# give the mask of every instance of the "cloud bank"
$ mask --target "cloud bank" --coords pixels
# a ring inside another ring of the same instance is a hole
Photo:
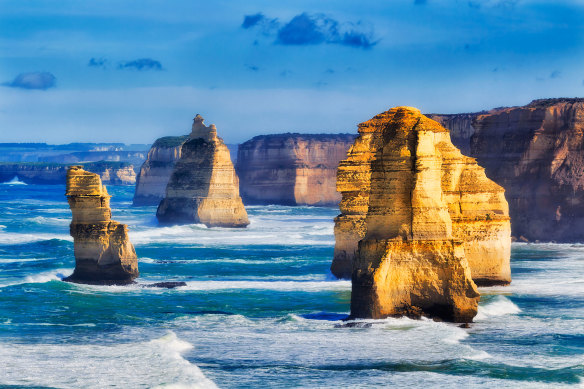
[[[3,83],[2,85],[14,88],[28,89],[33,90],[45,90],[56,86],[56,77],[52,73],[48,72],[30,72],[26,73],[21,73],[16,76],[13,81]]]
[[[134,60],[125,62],[121,62],[118,67],[120,69],[131,69],[141,71],[146,71],[150,70],[157,71],[162,71],[163,69],[161,64],[159,61],[149,58],[142,58]]]

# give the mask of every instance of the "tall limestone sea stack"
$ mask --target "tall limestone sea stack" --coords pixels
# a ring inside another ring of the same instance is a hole
[[[351,272],[353,285],[350,316],[376,318],[398,315],[416,316],[422,314],[457,322],[469,322],[476,313],[479,296],[473,278],[480,284],[510,283],[510,223],[503,189],[486,177],[483,169],[471,158],[463,156],[451,143],[449,132],[438,123],[422,115],[418,109],[399,107],[378,115],[369,121],[359,125],[359,136],[349,151],[348,156],[339,166],[337,187],[342,194],[341,213],[336,219],[335,229],[336,245],[332,270],[341,276]]]
[[[239,193],[239,181],[232,163],[229,150],[222,139],[218,137],[215,125],[205,126],[201,116],[197,115],[194,120],[189,140],[182,145],[180,159],[177,161],[170,179],[167,185],[165,198],[160,202],[157,212],[158,221],[162,224],[179,224],[202,223],[209,227],[244,227],[249,224],[248,217]]]
[[[139,275],[137,258],[134,248],[129,239],[127,226],[111,220],[110,197],[100,179],[99,175],[85,171],[81,166],[71,166],[67,173],[66,195],[72,214],[72,222],[70,226],[70,232],[74,240],[74,250],[76,261],[74,273],[64,280],[78,283],[101,284],[125,284],[130,283]]]

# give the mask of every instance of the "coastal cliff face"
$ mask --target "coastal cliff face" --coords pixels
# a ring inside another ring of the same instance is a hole
[[[147,159],[141,167],[139,174],[136,180],[136,187],[133,202],[133,206],[154,205],[158,205],[164,197],[167,185],[173,170],[176,162],[180,159],[182,146],[187,140],[189,136],[181,136],[179,137],[165,137],[157,139],[148,153]]]
[[[481,112],[477,113],[445,114],[431,114],[425,115],[429,118],[436,121],[449,130],[452,143],[465,155],[471,155],[471,138],[475,131],[473,124],[474,120],[481,114],[487,112]]]
[[[240,145],[238,150],[237,171],[241,181],[241,196],[246,204],[320,205],[337,205],[340,200],[340,195],[336,190],[336,171],[340,160],[345,158],[348,149],[355,139],[353,134],[278,134],[258,136]]]
[[[239,193],[239,181],[230,158],[229,150],[217,133],[214,125],[207,127],[203,124],[203,118],[198,114],[194,120],[189,140],[182,145],[181,158],[177,161],[170,179],[167,185],[165,197],[161,202],[157,211],[157,218],[161,224],[177,224],[202,223],[209,227],[246,227],[249,223],[248,218]]]
[[[377,238],[380,233],[387,239],[408,236],[412,239],[451,239],[460,243],[475,282],[480,285],[505,284],[510,282],[510,228],[508,207],[502,188],[487,178],[484,171],[473,158],[466,157],[451,143],[448,130],[413,109],[393,109],[359,125],[359,136],[348,152],[348,158],[339,164],[337,187],[342,194],[341,213],[335,220],[335,253],[331,269],[334,275],[341,278],[355,277],[355,273],[360,266],[356,259],[359,241],[369,238]],[[430,230],[425,233],[419,232],[436,224],[440,233]],[[419,234],[412,233],[414,227]]]
[[[99,175],[85,171],[79,166],[72,166],[67,173],[67,181],[66,194],[72,214],[72,222],[70,226],[70,232],[74,240],[74,249],[76,264],[74,272],[66,281],[94,284],[128,284],[139,275],[137,257],[134,248],[129,239],[127,226],[111,220],[110,197],[100,179]]]
[[[489,176],[506,189],[506,197],[509,202],[513,237],[534,241],[583,242],[584,236],[584,99],[548,99],[534,101],[526,106],[496,109],[478,116],[474,123],[476,132],[472,139],[472,153],[485,168]]]
[[[46,185],[61,184],[66,180],[68,165],[54,163],[34,162],[21,162],[19,163],[0,163],[0,182],[6,182],[11,180],[16,177],[20,181],[30,184],[42,184]],[[115,162],[104,161],[83,164],[84,168],[91,172],[99,174],[104,183],[115,185],[133,185],[136,181],[136,175],[132,164],[121,162]]]
[[[405,315],[414,317],[424,315],[454,322],[471,322],[477,311],[479,294],[473,281],[467,257],[472,257],[477,252],[466,252],[466,243],[481,241],[486,238],[488,243],[499,234],[499,229],[509,224],[501,188],[486,178],[483,171],[472,158],[465,157],[451,144],[449,132],[438,123],[422,115],[416,108],[398,107],[378,115],[371,120],[359,125],[360,137],[350,151],[347,161],[343,161],[343,175],[339,170],[339,182],[352,182],[347,163],[355,153],[359,158],[357,165],[357,182],[362,183],[363,171],[368,171],[368,202],[364,223],[365,235],[359,243],[353,267],[352,281],[351,316],[358,318],[379,318]],[[467,224],[472,215],[474,225],[470,228],[481,236],[463,236],[462,224]],[[343,200],[353,196],[343,190]],[[494,246],[491,254],[498,255],[498,246]],[[494,213],[488,220],[485,211]],[[369,152],[360,148],[367,145]],[[485,262],[491,258],[479,258]],[[475,190],[469,192],[471,184]]]

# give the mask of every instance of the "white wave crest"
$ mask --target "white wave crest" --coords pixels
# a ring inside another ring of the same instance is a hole
[[[19,180],[17,176],[15,176],[9,181],[1,183],[3,185],[27,185],[26,183]]]
[[[60,240],[73,241],[73,239],[70,235],[66,234],[57,234],[37,233],[33,234],[29,233],[9,233],[0,231],[0,245],[10,245],[37,242],[49,240],[56,239]]]
[[[187,286],[179,288],[181,290],[201,291],[218,290],[243,289],[276,290],[279,291],[312,291],[339,290],[343,291],[351,289],[351,281],[339,280],[341,281],[188,281]]]
[[[521,309],[510,300],[504,296],[498,296],[483,306],[479,305],[477,314],[475,317],[476,320],[483,320],[488,317],[499,316],[521,313]]]

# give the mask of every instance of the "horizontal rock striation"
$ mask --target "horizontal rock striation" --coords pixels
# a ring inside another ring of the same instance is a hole
[[[182,145],[180,158],[176,163],[170,179],[167,185],[165,197],[161,202],[157,211],[158,221],[162,224],[177,224],[202,223],[209,227],[246,227],[249,223],[248,218],[239,193],[239,181],[230,158],[229,150],[217,133],[214,125],[207,127],[203,124],[203,118],[198,114],[194,120],[189,140]]]
[[[127,226],[111,220],[110,197],[97,174],[91,173],[84,170],[79,166],[73,166],[68,170],[67,179],[66,194],[72,214],[72,222],[70,226],[70,232],[74,240],[74,250],[76,262],[74,273],[65,280],[78,283],[101,284],[125,284],[130,283],[139,275],[137,257],[134,248],[129,239]]]
[[[239,146],[237,162],[237,172],[240,179],[241,196],[246,204],[318,205],[323,206],[338,205],[341,196],[336,190],[336,171],[340,160],[346,158],[346,152],[356,137],[351,134],[287,134],[257,136]]]
[[[148,153],[147,159],[141,167],[140,171],[136,180],[136,187],[133,202],[133,206],[158,205],[164,197],[167,185],[173,170],[176,162],[180,159],[182,145],[187,141],[188,135],[183,136],[172,136],[160,138],[155,141]]]
[[[510,209],[512,232],[516,238],[532,241],[583,242],[584,236],[584,98],[566,99],[538,99],[523,107],[498,108],[478,116],[473,125],[476,131],[472,139],[471,151],[490,177],[505,188]]]
[[[486,177],[484,169],[477,165],[474,159],[464,156],[450,141],[448,131],[437,123],[414,111],[402,110],[425,125],[417,124],[410,127],[415,129],[407,132],[418,138],[407,140],[419,146],[415,159],[419,171],[422,161],[420,154],[427,158],[435,154],[441,171],[432,177],[435,181],[431,189],[420,190],[420,185],[411,186],[413,199],[390,197],[394,208],[390,211],[386,210],[388,199],[373,192],[373,183],[391,173],[391,185],[403,185],[414,176],[407,169],[398,174],[393,172],[397,167],[392,165],[380,166],[387,158],[400,162],[399,169],[414,162],[401,160],[402,156],[389,156],[390,148],[395,147],[406,155],[413,151],[404,149],[402,145],[388,142],[396,135],[388,129],[395,119],[396,112],[400,111],[395,109],[376,116],[371,120],[359,125],[359,136],[349,151],[347,159],[339,164],[337,187],[343,196],[340,206],[341,213],[335,220],[335,251],[331,270],[334,275],[340,278],[354,277],[354,261],[360,240],[372,234],[371,230],[382,230],[390,228],[385,221],[374,216],[379,208],[381,213],[395,213],[407,221],[412,215],[411,206],[418,207],[423,210],[419,215],[427,218],[423,225],[428,225],[446,220],[447,232],[453,239],[461,242],[475,282],[480,285],[505,284],[510,282],[510,231],[508,206],[504,196],[504,190]],[[447,205],[435,214],[430,213],[424,201],[431,203],[439,200]],[[390,235],[406,233],[400,229],[409,227],[392,223]],[[396,132],[401,127],[392,125]],[[423,173],[416,173],[416,177],[421,177]],[[422,133],[430,138],[421,138]],[[410,128],[398,121],[405,128]]]
[[[473,124],[474,120],[481,114],[486,113],[487,112],[478,112],[476,113],[446,114],[431,114],[425,115],[429,118],[436,121],[449,130],[452,143],[465,155],[471,155],[471,138],[475,131]]]
[[[30,184],[59,185],[63,184],[66,180],[68,165],[64,164],[37,162],[0,163],[0,182],[6,182],[16,178],[20,181]],[[83,167],[89,171],[100,175],[102,182],[113,185],[134,185],[136,181],[136,176],[133,165],[125,162],[119,162],[101,161],[97,162],[84,163]]]

